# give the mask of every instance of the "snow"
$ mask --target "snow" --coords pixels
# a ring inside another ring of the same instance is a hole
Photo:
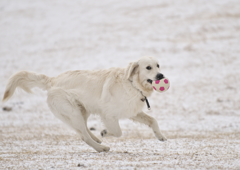
[[[19,0],[0,0],[0,95],[3,96],[8,78],[17,71],[27,70],[45,74],[49,76],[55,76],[67,70],[86,69],[101,69],[113,67],[125,67],[130,61],[134,61],[143,56],[153,56],[159,59],[162,72],[171,80],[171,88],[165,93],[160,94],[156,92],[148,99],[152,108],[151,113],[145,109],[148,114],[156,118],[162,131],[168,137],[168,142],[159,142],[148,127],[125,120],[119,121],[124,134],[119,138],[103,138],[103,144],[110,146],[111,150],[107,153],[98,153],[79,139],[73,130],[69,129],[51,113],[46,104],[46,92],[34,88],[34,95],[23,92],[16,92],[9,102],[0,104],[1,108],[5,106],[13,107],[11,112],[0,110],[0,169],[79,169],[78,165],[87,169],[213,169],[240,169],[240,55],[240,4],[238,0],[203,0],[199,1],[183,0],[139,1],[135,0],[121,1],[110,0],[94,1],[62,1],[47,0],[43,1]],[[100,138],[100,131],[105,128],[97,116],[92,116],[89,121],[89,127],[96,127],[94,133]]]

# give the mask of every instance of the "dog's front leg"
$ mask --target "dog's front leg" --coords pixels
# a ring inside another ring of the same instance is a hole
[[[162,135],[157,122],[156,119],[148,115],[143,112],[142,112],[138,114],[137,115],[137,116],[130,118],[134,121],[136,121],[147,125],[152,128],[153,131],[155,135],[158,139],[158,140],[162,141],[166,141],[168,139],[163,135]]]
[[[122,132],[120,128],[118,120],[110,118],[107,119],[106,118],[102,119],[102,120],[105,125],[107,129],[106,131],[106,129],[101,132],[101,136],[104,137],[114,136],[115,137],[120,137],[122,134]]]

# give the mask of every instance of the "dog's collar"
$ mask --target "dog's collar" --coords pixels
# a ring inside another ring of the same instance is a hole
[[[146,96],[144,96],[142,91],[134,86],[133,83],[133,81],[131,80],[129,80],[133,87],[139,91],[142,95],[144,98],[139,99],[143,102],[146,101],[146,103],[149,111],[150,109],[151,111],[150,105]]]

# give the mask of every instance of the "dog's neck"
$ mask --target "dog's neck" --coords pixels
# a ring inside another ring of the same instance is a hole
[[[143,86],[140,82],[139,79],[138,74],[136,74],[132,76],[131,79],[128,80],[132,83],[132,86],[141,92],[144,97],[150,97],[153,91],[152,89],[148,89]]]

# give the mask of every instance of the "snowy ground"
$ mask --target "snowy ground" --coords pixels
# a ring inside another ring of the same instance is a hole
[[[148,113],[157,119],[160,127],[169,140],[165,142],[159,142],[148,127],[125,120],[120,122],[123,132],[123,136],[119,138],[103,138],[104,144],[112,147],[109,153],[98,153],[80,140],[76,134],[53,116],[46,104],[46,92],[35,89],[35,95],[17,92],[9,102],[0,105],[12,107],[12,111],[0,111],[0,169],[76,169],[80,168],[95,169],[166,169],[170,168],[183,169],[240,169],[240,0],[177,0],[155,0],[141,1],[137,0],[119,1],[103,0],[99,1],[57,0],[43,0],[39,1],[25,0],[0,0],[0,97],[3,95],[8,78],[14,73],[21,70],[28,70],[43,73],[49,76],[55,76],[67,70],[86,69],[100,69],[118,66],[123,67],[127,66],[128,62],[135,60],[142,56],[154,56],[158,58],[161,64],[162,72],[171,80],[172,88],[164,94],[155,93],[149,98],[153,111]],[[97,116],[92,116],[88,127],[96,127],[94,133],[100,137],[100,132],[104,127]]]

